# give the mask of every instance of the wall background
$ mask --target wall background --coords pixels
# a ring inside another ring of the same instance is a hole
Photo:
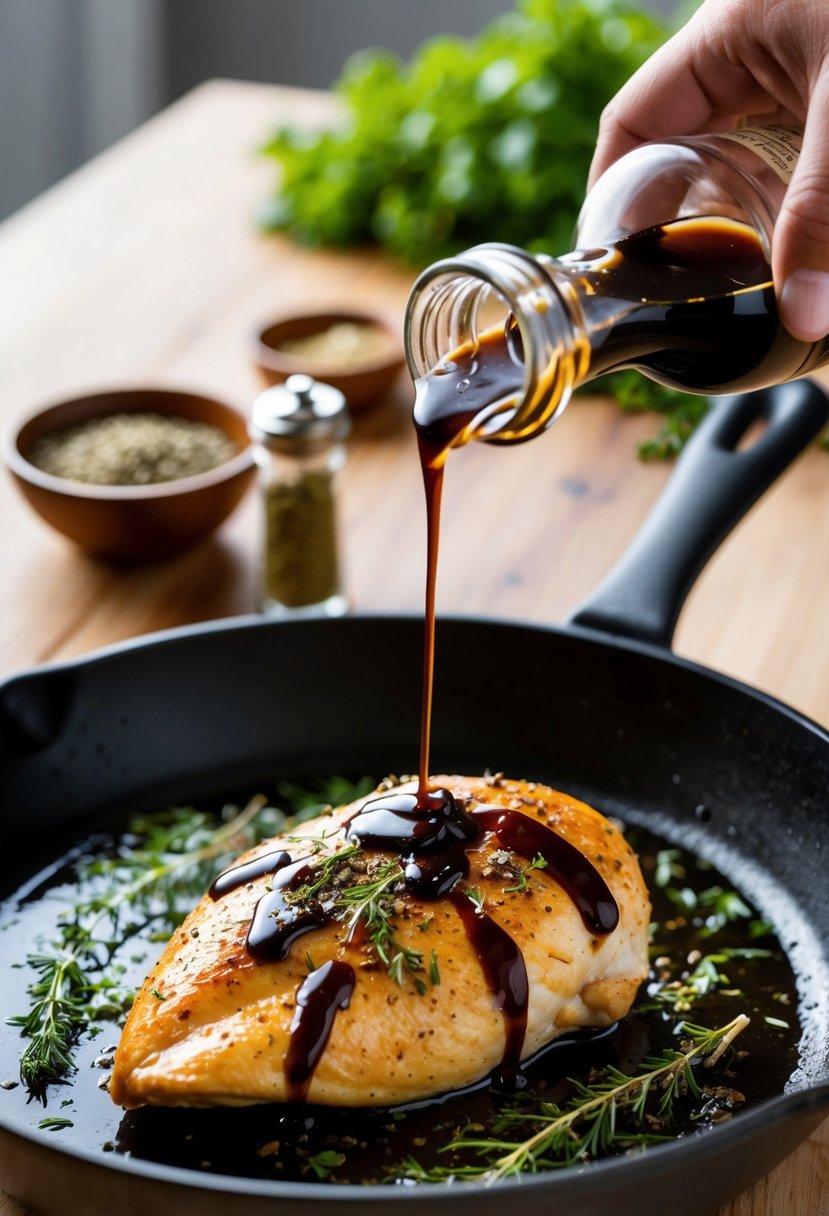
[[[0,0],[0,219],[113,142],[164,105],[206,78],[225,76],[317,87],[330,86],[350,53],[366,46],[385,46],[406,57],[424,40],[438,33],[475,33],[499,14],[512,8],[510,0]],[[663,13],[672,11],[675,0],[648,0],[644,7]]]

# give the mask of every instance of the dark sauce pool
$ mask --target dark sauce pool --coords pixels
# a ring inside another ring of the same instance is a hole
[[[474,1159],[438,1151],[472,1124],[476,1136],[487,1137],[500,1112],[517,1103],[528,1113],[541,1101],[565,1102],[572,1090],[568,1077],[586,1081],[592,1070],[611,1065],[634,1074],[646,1058],[679,1045],[675,1026],[682,1018],[715,1029],[745,1012],[752,1022],[736,1042],[737,1059],[730,1053],[713,1069],[697,1069],[700,1083],[712,1091],[695,1104],[689,1097],[680,1102],[669,1134],[692,1135],[782,1091],[797,1067],[800,1032],[795,976],[780,942],[730,880],[670,842],[636,826],[628,834],[638,852],[654,904],[654,968],[627,1020],[600,1033],[583,1032],[553,1044],[522,1069],[525,1086],[518,1092],[487,1080],[470,1090],[409,1107],[378,1110],[339,1110],[300,1104],[202,1110],[147,1108],[124,1114],[101,1087],[118,1037],[118,1025],[104,1022],[95,1037],[85,1036],[76,1048],[77,1073],[64,1084],[50,1086],[41,1105],[18,1083],[18,1060],[25,1041],[4,1020],[31,1007],[26,989],[34,977],[24,961],[39,939],[48,940],[58,911],[78,893],[72,853],[42,881],[28,883],[4,904],[0,918],[0,957],[4,978],[0,1002],[0,1113],[15,1125],[35,1129],[44,1117],[67,1119],[71,1125],[38,1132],[68,1147],[127,1156],[197,1171],[256,1179],[326,1181],[362,1184],[389,1181],[403,1160],[412,1157],[423,1167],[456,1165]],[[651,997],[653,986],[694,971],[699,951],[705,956],[733,948],[759,948],[770,953],[761,959],[731,959],[718,965],[729,981],[695,1001],[688,1012],[668,1011]],[[137,987],[162,948],[148,924],[118,951],[122,983]],[[745,913],[719,926],[714,905],[689,910],[690,895],[719,888],[740,896]],[[116,838],[98,836],[78,851],[111,855]],[[522,1139],[536,1128],[510,1128],[508,1139]]]

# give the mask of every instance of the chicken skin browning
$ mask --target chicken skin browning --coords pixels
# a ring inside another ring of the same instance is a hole
[[[537,783],[506,778],[434,777],[432,787],[447,789],[476,826],[477,837],[460,845],[465,874],[450,890],[428,900],[405,888],[406,861],[397,853],[355,844],[351,824],[378,793],[255,847],[234,863],[246,868],[202,899],[171,940],[136,998],[117,1051],[109,1091],[115,1102],[128,1108],[150,1105],[208,1106],[301,1101],[348,1107],[393,1106],[466,1087],[504,1066],[513,1051],[515,1066],[563,1033],[586,1027],[603,1028],[626,1014],[646,973],[650,903],[636,857],[616,826],[584,803]],[[569,884],[554,860],[528,848],[546,828],[555,833],[570,857],[579,855],[618,909],[618,924],[598,930],[578,901],[585,873]],[[256,946],[257,938],[278,930],[283,958]],[[494,831],[499,810],[509,814],[512,837]],[[391,795],[413,791],[412,784],[390,790]],[[343,852],[342,864],[328,860]]]

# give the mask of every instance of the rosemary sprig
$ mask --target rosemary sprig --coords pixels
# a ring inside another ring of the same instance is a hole
[[[641,1072],[632,1077],[611,1066],[587,1083],[571,1081],[575,1094],[563,1108],[553,1103],[543,1103],[541,1113],[504,1112],[494,1130],[497,1134],[516,1124],[540,1124],[535,1133],[524,1139],[457,1137],[440,1152],[471,1152],[480,1160],[449,1166],[422,1167],[414,1158],[405,1159],[395,1176],[421,1182],[435,1182],[453,1179],[478,1179],[490,1185],[508,1177],[562,1167],[589,1160],[611,1148],[654,1143],[667,1137],[648,1131],[627,1131],[618,1127],[617,1118],[623,1111],[636,1129],[646,1124],[649,1097],[660,1092],[655,1118],[665,1123],[670,1119],[677,1098],[686,1091],[698,1098],[701,1091],[694,1073],[695,1065],[713,1066],[750,1022],[743,1013],[715,1031],[688,1023],[679,1024],[684,1041],[681,1052],[668,1050],[658,1057],[646,1059]]]
[[[74,1127],[73,1121],[64,1117],[54,1116],[56,1117],[47,1117],[40,1120],[37,1127],[42,1130],[55,1131]]]

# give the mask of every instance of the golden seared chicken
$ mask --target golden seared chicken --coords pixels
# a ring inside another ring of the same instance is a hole
[[[559,1035],[580,1028],[606,1026],[626,1014],[647,971],[649,901],[636,858],[618,829],[588,805],[536,783],[494,778],[439,777],[426,800],[417,801],[414,784],[384,789],[251,850],[221,876],[174,936],[138,995],[116,1054],[109,1093],[119,1105],[236,1105],[289,1100],[348,1106],[396,1105],[459,1089],[495,1072],[509,1080],[526,1059]]]

